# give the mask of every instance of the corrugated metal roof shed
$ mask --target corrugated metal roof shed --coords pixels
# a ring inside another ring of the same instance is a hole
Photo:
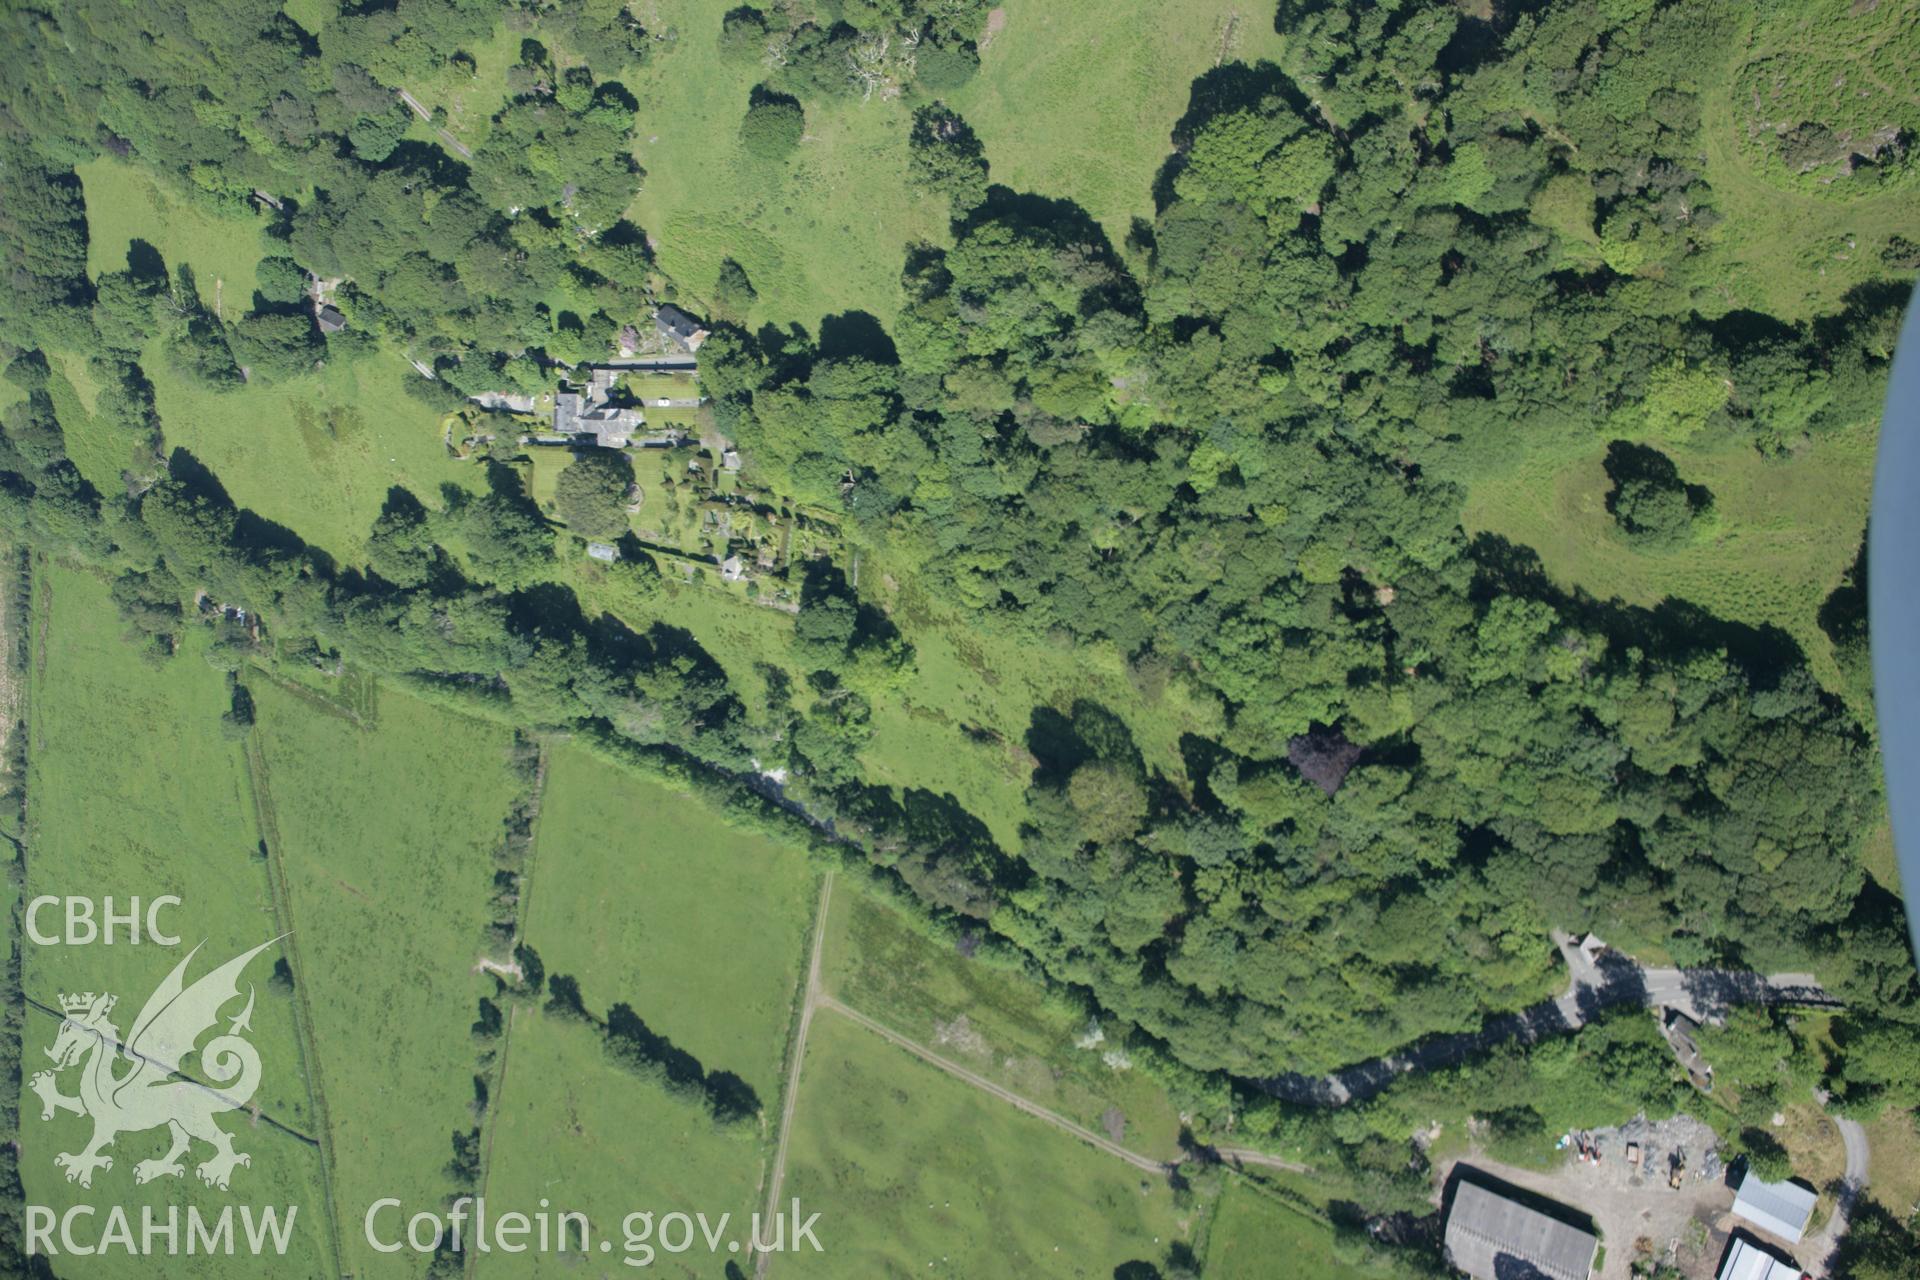
[[[1790,1243],[1798,1243],[1801,1239],[1818,1196],[1810,1189],[1791,1182],[1767,1183],[1748,1172],[1739,1188],[1733,1208],[1735,1214]]]
[[[1476,1183],[1462,1181],[1457,1185],[1445,1229],[1446,1248],[1454,1266],[1479,1280],[1504,1280],[1527,1273],[1518,1264],[1525,1264],[1547,1280],[1588,1280],[1598,1241],[1593,1233],[1561,1221]]]
[[[1749,1241],[1736,1237],[1732,1242],[1716,1280],[1801,1280],[1803,1273],[1800,1267],[1777,1259]]]

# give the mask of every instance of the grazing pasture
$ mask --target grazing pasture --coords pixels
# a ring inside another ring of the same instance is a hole
[[[128,641],[103,584],[80,572],[44,563],[35,571],[28,666],[27,897],[113,898],[116,911],[169,894],[182,899],[157,917],[180,945],[128,944],[123,925],[113,945],[40,945],[22,938],[22,986],[30,1004],[22,1030],[23,1084],[44,1067],[60,1023],[54,1013],[63,994],[94,991],[118,996],[111,1022],[123,1037],[168,972],[198,945],[187,981],[283,931],[260,857],[243,747],[221,733],[220,716],[229,704],[224,676],[204,660],[205,632],[193,628],[183,651],[156,665]],[[94,1173],[90,1189],[66,1181],[53,1156],[83,1150],[92,1122],[64,1112],[44,1122],[38,1097],[22,1093],[20,1166],[26,1201],[62,1211],[74,1204],[123,1204],[137,1223],[141,1207],[216,1215],[225,1204],[298,1205],[288,1249],[275,1274],[322,1276],[334,1273],[327,1201],[293,1002],[268,980],[279,947],[256,959],[241,981],[255,995],[248,1038],[260,1055],[259,1117],[231,1110],[216,1120],[251,1161],[232,1172],[230,1193],[209,1189],[195,1173],[212,1149],[195,1143],[182,1174],[135,1185],[134,1166],[167,1150],[165,1131],[123,1132],[107,1151],[114,1165]],[[151,1275],[151,1262],[115,1252],[88,1259],[84,1269],[57,1262],[59,1273],[112,1277]],[[216,1277],[258,1275],[260,1262],[243,1256],[198,1259],[196,1274]],[[59,909],[39,913],[40,932],[63,933]],[[57,1076],[63,1094],[77,1093],[79,1069]],[[191,1053],[178,1064],[194,1075],[205,1071]]]
[[[1099,1151],[954,1079],[830,1011],[815,1019],[808,1045],[787,1170],[787,1194],[823,1214],[817,1232],[825,1251],[784,1256],[775,1263],[782,1280],[856,1275],[1031,1276],[1108,1280],[1127,1261],[1164,1262],[1174,1245],[1188,1242],[1194,1212],[1178,1208],[1167,1182]]]
[[[358,1218],[375,1199],[394,1195],[413,1205],[434,1205],[456,1188],[447,1171],[454,1133],[471,1130],[477,1054],[469,1035],[480,996],[494,984],[473,969],[486,944],[493,862],[508,804],[521,787],[508,770],[509,733],[502,728],[442,711],[392,689],[382,689],[371,722],[324,710],[268,681],[255,681],[258,745],[253,762],[275,871],[283,878],[297,952],[295,971],[317,1051],[319,1092],[330,1130],[334,1195],[344,1214],[343,1265],[373,1275],[392,1262],[369,1251]]]

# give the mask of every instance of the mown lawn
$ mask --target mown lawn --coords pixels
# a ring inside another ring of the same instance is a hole
[[[897,1032],[1035,1102],[1108,1135],[1109,1112],[1118,1113],[1122,1145],[1155,1158],[1177,1156],[1180,1120],[1177,1108],[1158,1085],[1136,1070],[1113,1070],[1102,1060],[1111,1043],[1078,1048],[1088,1026],[1084,1013],[1021,972],[962,957],[957,951],[916,931],[894,908],[855,891],[835,894],[823,957],[823,979],[831,994]]]
[[[28,997],[56,1008],[62,993],[109,990],[120,998],[112,1022],[126,1036],[149,995],[194,946],[202,947],[186,976],[188,982],[280,932],[261,859],[241,745],[221,734],[219,718],[229,703],[224,677],[204,660],[203,632],[191,630],[185,650],[156,666],[127,641],[103,583],[79,572],[46,565],[37,570],[29,683],[27,894],[114,899],[117,910],[170,893],[182,899],[159,922],[182,940],[178,946],[140,945],[41,946],[23,941],[23,984]],[[293,1242],[274,1274],[321,1276],[332,1273],[326,1203],[316,1148],[235,1111],[219,1120],[252,1163],[234,1171],[230,1192],[208,1190],[192,1168],[211,1152],[196,1144],[184,1176],[134,1185],[134,1165],[167,1149],[163,1131],[128,1132],[112,1145],[113,1168],[97,1172],[90,1190],[68,1183],[53,1163],[54,1153],[80,1151],[92,1130],[89,1121],[64,1113],[42,1122],[38,1098],[23,1093],[21,1173],[28,1201],[62,1210],[70,1204],[124,1204],[137,1224],[140,1206],[194,1205],[210,1214],[231,1203],[298,1205]],[[267,983],[277,949],[257,958],[243,980],[256,991],[249,1038],[260,1054],[263,1078],[254,1098],[264,1113],[305,1134],[314,1130],[291,1000]],[[151,1263],[117,1254],[56,1262],[63,1277],[151,1275]],[[42,1069],[58,1028],[54,1016],[30,1009],[23,1030],[23,1075]],[[258,1275],[263,1263],[244,1257],[200,1260],[196,1275]],[[40,915],[42,931],[60,932],[57,909]],[[67,1071],[61,1090],[74,1094],[79,1073]]]
[[[912,1276],[947,1277],[1030,1276],[1107,1280],[1128,1261],[1164,1262],[1173,1243],[1187,1239],[1194,1222],[1176,1207],[1166,1180],[1120,1162],[938,1070],[829,1011],[817,1018],[810,1035],[789,1156],[787,1186],[806,1212],[821,1213],[817,1233],[824,1250],[780,1257],[777,1268],[783,1277]]]
[[[575,744],[552,752],[541,811],[531,888],[523,904],[522,930],[549,973],[575,976],[588,1009],[601,1017],[612,1003],[626,1001],[656,1031],[696,1056],[707,1070],[734,1071],[751,1085],[770,1115],[777,1106],[783,1052],[815,901],[816,873],[798,849],[730,827],[696,800],[613,765]]]
[[[392,1274],[392,1260],[370,1252],[357,1224],[376,1198],[397,1195],[410,1207],[435,1206],[454,1189],[447,1172],[453,1132],[469,1130],[478,1051],[469,1036],[479,997],[494,984],[472,970],[483,949],[496,848],[509,802],[523,785],[508,772],[508,731],[445,712],[389,688],[380,691],[376,722],[363,728],[263,680],[255,680],[259,744],[271,814],[268,840],[284,867],[297,935],[298,965],[318,1047],[319,1074],[332,1137],[335,1194],[343,1212],[343,1265],[358,1274]]]

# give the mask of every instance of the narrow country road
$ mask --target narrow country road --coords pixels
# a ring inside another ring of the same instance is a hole
[[[1836,1008],[1840,1005],[1809,973],[1787,973],[1765,976],[1745,971],[1643,967],[1630,958],[1607,949],[1590,958],[1569,935],[1556,930],[1551,936],[1571,974],[1567,992],[1517,1012],[1491,1015],[1478,1030],[1433,1035],[1393,1054],[1349,1066],[1325,1076],[1284,1073],[1258,1082],[1269,1094],[1292,1102],[1333,1108],[1375,1096],[1401,1075],[1444,1068],[1510,1039],[1525,1044],[1578,1030],[1602,1011],[1623,1004],[1673,1009],[1696,1021],[1704,1021],[1740,1004],[1784,1004]]]
[[[1825,1270],[1831,1275],[1835,1258],[1848,1226],[1851,1210],[1865,1190],[1870,1174],[1870,1148],[1865,1129],[1856,1121],[1842,1116],[1831,1116],[1843,1142],[1846,1158],[1841,1190],[1837,1195],[1835,1208],[1821,1235],[1830,1243],[1824,1262]]]

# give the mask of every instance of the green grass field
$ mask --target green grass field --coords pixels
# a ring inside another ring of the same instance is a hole
[[[1094,702],[1125,719],[1147,766],[1184,785],[1188,781],[1179,742],[1187,733],[1216,738],[1225,728],[1220,705],[1179,678],[1135,682],[1121,655],[1106,647],[1077,647],[1062,637],[1022,637],[997,624],[982,626],[941,604],[916,583],[919,567],[868,556],[861,567],[861,590],[880,601],[915,649],[918,674],[898,699],[889,698],[874,706],[875,736],[861,756],[875,780],[952,795],[987,825],[1004,848],[1017,848],[1026,788],[1035,763],[1025,745],[1036,707],[1066,712],[1080,699]]]
[[[1911,190],[1920,174],[1909,160],[1890,163],[1882,145],[1920,126],[1920,95],[1914,92],[1911,56],[1920,32],[1920,12],[1909,5],[1861,3],[1856,0],[1816,0],[1801,5],[1757,5],[1743,63],[1735,77],[1735,101],[1744,105],[1739,140],[1743,154],[1774,183],[1824,195],[1850,196],[1861,192]],[[1859,163],[1861,155],[1875,155],[1882,163]]]
[[[534,1212],[545,1199],[554,1211],[584,1212],[592,1226],[592,1239],[612,1238],[615,1259],[623,1258],[624,1221],[629,1213],[706,1213],[710,1223],[727,1213],[738,1229],[728,1234],[745,1240],[765,1159],[764,1146],[750,1130],[719,1131],[703,1108],[639,1080],[608,1060],[593,1029],[524,1007],[518,1010],[508,1041],[505,1079],[493,1107],[486,1197],[496,1211]],[[497,1253],[477,1260],[475,1276],[511,1280],[525,1275],[621,1275],[625,1268],[572,1255],[506,1257]],[[717,1277],[720,1265],[703,1252],[678,1257],[661,1253],[646,1274]]]
[[[108,421],[94,416],[98,392],[84,358],[64,353],[54,360],[48,387],[62,431],[67,452],[77,468],[101,493],[113,493],[122,487],[121,471],[133,462],[135,442]]]
[[[602,1017],[610,1004],[625,1000],[656,1030],[699,1058],[708,1070],[734,1071],[753,1087],[770,1113],[777,1104],[783,1046],[801,971],[815,898],[816,872],[797,849],[731,828],[695,801],[597,758],[580,746],[562,746],[551,756],[536,848],[531,890],[523,904],[522,930],[549,972],[577,977],[589,1010]]]
[[[606,761],[579,745],[562,745],[550,755],[528,891],[522,901],[522,931],[550,974],[571,974],[596,1017],[621,1000],[709,1070],[733,1071],[755,1089],[771,1123],[780,1100],[784,1049],[801,973],[817,878],[798,850],[730,827],[693,800]],[[719,1130],[703,1109],[613,1065],[592,1029],[524,1007],[517,1010],[507,1040],[505,1075],[491,1123],[487,1194],[496,1204],[532,1204],[540,1197],[587,1214],[597,1236],[615,1236],[630,1211],[731,1213],[744,1239],[770,1150],[770,1126]],[[669,1275],[712,1275],[711,1258],[661,1254],[653,1265]],[[571,1272],[563,1259],[539,1260],[534,1274]],[[478,1275],[529,1274],[503,1265],[482,1265]]]
[[[1102,224],[1118,249],[1134,217],[1153,218],[1152,180],[1172,151],[1171,128],[1186,110],[1193,80],[1222,61],[1277,58],[1282,42],[1274,29],[1273,8],[1230,0],[1184,0],[1170,5],[1131,0],[1097,6],[1054,5],[1043,0],[1013,0],[996,10],[978,74],[950,99],[985,144],[993,180],[1021,190],[1074,200]]]
[[[265,681],[255,681],[259,742],[271,812],[268,840],[284,869],[295,928],[299,972],[316,1042],[320,1083],[332,1141],[334,1192],[343,1214],[343,1263],[357,1274],[396,1274],[396,1260],[371,1253],[358,1226],[367,1205],[386,1195],[416,1206],[435,1205],[453,1189],[447,1173],[452,1133],[470,1128],[476,1051],[468,1033],[479,997],[493,984],[472,970],[483,949],[494,850],[508,804],[520,788],[507,769],[508,733],[499,727],[451,715],[390,689],[381,691],[376,724],[363,729]]]
[[[1645,606],[1669,597],[1691,601],[1733,621],[1777,625],[1795,637],[1828,689],[1844,688],[1828,640],[1816,625],[1818,607],[1853,562],[1865,522],[1877,427],[1868,425],[1806,445],[1788,460],[1768,460],[1737,442],[1700,440],[1667,450],[1687,482],[1705,485],[1715,497],[1715,518],[1706,534],[1685,546],[1650,551],[1628,545],[1605,510],[1604,440],[1575,455],[1520,444],[1508,457],[1471,476],[1463,523],[1469,532],[1489,531],[1535,549],[1558,585]],[[1748,11],[1742,38],[1729,43],[1726,66],[1703,69],[1702,130],[1706,175],[1719,219],[1691,276],[1712,284],[1696,292],[1696,304],[1706,315],[1754,307],[1791,322],[1834,312],[1854,287],[1890,274],[1885,254],[1896,237],[1920,242],[1920,202],[1911,193],[1847,178],[1824,182],[1783,168],[1771,129],[1748,125],[1795,114],[1861,120],[1916,110],[1910,91],[1903,105],[1883,66],[1912,15],[1834,0],[1815,6],[1772,6]],[[1792,64],[1774,58],[1790,49]],[[1778,80],[1789,64],[1795,78]]]
[[[122,626],[101,583],[77,572],[51,567],[36,572],[35,640],[30,661],[28,896],[113,897],[121,910],[130,898],[177,894],[183,901],[159,917],[181,946],[128,945],[123,932],[113,945],[41,946],[23,941],[23,985],[29,998],[56,1008],[62,992],[111,991],[120,998],[112,1022],[126,1036],[149,994],[195,944],[205,944],[186,976],[189,981],[279,932],[261,860],[241,747],[220,734],[219,717],[229,704],[223,676],[202,659],[201,632],[191,633],[186,649],[157,668],[121,637]],[[298,1205],[293,1243],[278,1275],[328,1275],[328,1222],[318,1152],[311,1144],[233,1111],[219,1121],[252,1163],[235,1171],[229,1193],[204,1188],[192,1167],[211,1153],[196,1144],[184,1176],[134,1185],[134,1164],[166,1150],[164,1132],[126,1132],[109,1148],[115,1165],[95,1174],[91,1190],[69,1184],[53,1164],[54,1153],[79,1151],[92,1128],[86,1120],[63,1112],[43,1123],[39,1101],[23,1095],[21,1171],[29,1202],[61,1208],[77,1203],[126,1205],[137,1221],[140,1206],[192,1205],[214,1214],[226,1203]],[[261,1055],[262,1082],[254,1097],[264,1114],[308,1135],[314,1128],[291,1000],[266,985],[276,950],[256,960],[244,978],[257,989],[249,1039]],[[23,1033],[25,1077],[43,1068],[57,1029],[54,1016],[30,1009]],[[150,1275],[150,1263],[117,1254],[55,1266],[62,1274]],[[239,1256],[201,1261],[196,1275],[259,1274],[257,1261]],[[60,933],[56,909],[40,916],[41,930]],[[63,1093],[75,1093],[78,1073],[69,1070],[59,1079]]]
[[[1890,1106],[1865,1125],[1873,1158],[1869,1194],[1890,1212],[1903,1219],[1920,1211],[1920,1118],[1913,1112]]]
[[[819,1211],[822,1252],[782,1256],[777,1272],[787,1278],[1037,1276],[1107,1280],[1123,1262],[1142,1260],[1158,1264],[1194,1226],[1175,1205],[1167,1184],[980,1093],[842,1018],[826,1012],[815,1023],[809,1040],[786,1185],[807,1212]]]
[[[908,170],[906,143],[910,112],[902,101],[807,100],[806,136],[791,161],[769,166],[743,155],[738,134],[751,88],[767,75],[762,67],[722,61],[714,52],[728,0],[707,0],[668,6],[654,2],[633,6],[649,30],[672,26],[677,35],[625,81],[641,103],[635,153],[649,175],[628,215],[660,241],[660,265],[695,306],[706,306],[723,259],[731,257],[743,265],[759,296],[754,318],[800,323],[815,331],[822,316],[858,308],[889,321],[900,305],[898,278],[905,245],[914,239],[944,240],[947,215],[943,200],[914,191]]]
[[[1872,94],[1871,119],[1911,119],[1920,109],[1908,83],[1905,103],[1899,101],[1898,73],[1890,84],[1886,61],[1912,45],[1910,8],[1898,5],[1859,6],[1848,0],[1823,0],[1820,4],[1760,7],[1743,38],[1732,42],[1719,91],[1702,94],[1702,137],[1706,158],[1705,174],[1722,220],[1713,233],[1712,275],[1725,310],[1753,306],[1790,322],[1835,310],[1849,288],[1890,273],[1882,255],[1895,235],[1920,242],[1920,204],[1911,191],[1867,187],[1852,179],[1821,180],[1833,173],[1789,175],[1759,139],[1772,131],[1750,136],[1750,124],[1794,111],[1775,94],[1773,53],[1790,50],[1797,83],[1784,86],[1788,98],[1816,115],[1826,115],[1835,104],[1814,105],[1829,97],[1848,105],[1864,100],[1838,93],[1847,79]],[[1890,35],[1898,22],[1910,27],[1905,38]]]
[[[230,320],[251,307],[256,265],[263,254],[260,237],[265,218],[239,210],[226,216],[167,191],[142,169],[106,155],[77,166],[86,199],[89,237],[88,270],[90,275],[126,269],[130,242],[141,239],[160,251],[170,271],[183,263],[192,268],[202,300]]]
[[[402,485],[426,501],[436,501],[441,483],[479,488],[478,469],[455,464],[443,445],[439,413],[402,393],[403,381],[419,376],[397,351],[386,348],[352,363],[333,361],[315,373],[219,393],[180,379],[156,342],[150,345],[140,364],[153,382],[169,448],[185,447],[216,472],[238,504],[253,508],[349,563],[354,562],[391,485]],[[254,266],[262,255],[259,218],[240,210],[226,214],[172,194],[140,170],[111,159],[97,159],[79,167],[88,202],[90,272],[124,269],[129,242],[141,238],[157,248],[169,266],[191,265],[204,301],[231,320],[251,306]],[[96,397],[81,354],[64,353],[59,363],[68,387],[55,386],[56,404],[76,464],[102,491],[116,492],[134,444],[90,418]]]
[[[1831,645],[1817,623],[1818,608],[1853,563],[1865,525],[1876,431],[1869,426],[1816,441],[1790,460],[1770,460],[1738,441],[1699,441],[1666,449],[1686,482],[1705,485],[1714,496],[1715,519],[1708,536],[1679,547],[1648,550],[1630,544],[1603,505],[1611,484],[1602,466],[1607,444],[1601,440],[1571,461],[1551,452],[1516,450],[1512,464],[1475,480],[1462,516],[1468,532],[1490,531],[1537,550],[1548,573],[1559,586],[1647,607],[1669,597],[1691,601],[1733,621],[1780,626],[1798,641],[1827,687],[1840,688]]]
[[[357,563],[368,532],[392,485],[404,486],[425,502],[437,504],[443,482],[480,490],[484,478],[479,468],[453,460],[444,447],[438,413],[401,392],[402,380],[418,376],[398,354],[384,350],[350,364],[330,363],[320,371],[267,386],[220,394],[185,383],[156,352],[143,365],[153,380],[170,447],[185,447],[215,472],[238,504],[260,512],[348,563]]]
[[[918,933],[891,907],[858,892],[840,892],[834,897],[823,957],[823,979],[831,995],[898,1032],[1037,1103],[1101,1133],[1113,1112],[1121,1123],[1119,1140],[1130,1149],[1158,1159],[1178,1155],[1179,1111],[1157,1084],[1136,1070],[1113,1071],[1101,1059],[1104,1046],[1083,1050],[1074,1045],[1087,1029],[1083,1013],[1022,974],[966,958]]]
[[[1208,1234],[1204,1273],[1208,1280],[1263,1280],[1276,1274],[1276,1261],[1284,1259],[1287,1274],[1309,1275],[1318,1280],[1363,1280],[1392,1273],[1344,1260],[1335,1248],[1333,1229],[1324,1218],[1324,1193],[1303,1180],[1283,1177],[1278,1183],[1285,1190],[1281,1195],[1243,1179],[1231,1179],[1217,1203]]]
[[[909,174],[906,142],[916,95],[892,100],[807,99],[806,137],[792,161],[770,168],[742,156],[737,135],[750,88],[765,76],[764,68],[721,62],[713,52],[728,0],[667,7],[654,0],[633,7],[648,29],[675,32],[627,82],[641,102],[637,157],[650,175],[629,214],[660,240],[661,266],[696,303],[709,297],[722,261],[731,256],[745,268],[759,295],[752,318],[816,326],[821,316],[858,308],[889,322],[900,306],[897,278],[908,242],[947,240],[947,210],[937,198],[917,191]],[[1018,0],[995,11],[978,75],[948,98],[981,136],[996,182],[1082,203],[1118,246],[1133,216],[1152,216],[1151,182],[1171,150],[1171,127],[1187,108],[1190,81],[1225,57],[1253,60],[1278,50],[1270,12],[1224,0],[1187,0],[1177,5],[1063,6]]]

